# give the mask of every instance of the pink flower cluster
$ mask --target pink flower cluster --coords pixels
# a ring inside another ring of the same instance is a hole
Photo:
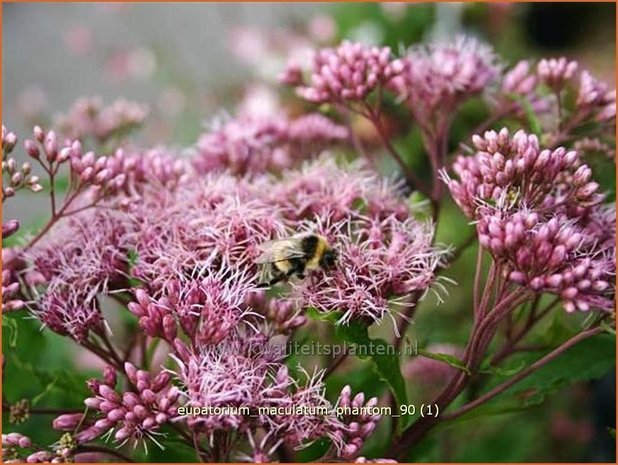
[[[328,146],[348,140],[348,132],[346,128],[335,123],[320,114],[309,114],[293,120],[283,117],[246,117],[230,120],[202,136],[197,143],[198,156],[193,159],[193,164],[199,173],[205,173],[227,169],[235,175],[262,173],[269,171],[278,171],[295,166],[305,159],[317,155]]]
[[[595,205],[603,201],[604,196],[598,193],[598,184],[590,180],[591,172],[587,166],[582,164],[577,152],[560,147],[553,150],[540,148],[538,138],[534,135],[529,135],[520,130],[511,137],[508,130],[504,128],[498,133],[491,131],[486,132],[484,136],[475,135],[472,141],[477,152],[473,157],[459,156],[453,165],[453,169],[459,180],[450,179],[444,172],[444,177],[455,200],[467,216],[473,218],[477,209],[487,202],[513,202],[518,205],[554,207],[558,204],[574,207]]]
[[[45,284],[47,289],[33,308],[34,314],[51,329],[61,334],[70,335],[79,341],[84,340],[91,329],[101,329],[103,321],[97,299],[98,295],[116,289],[121,289],[126,286],[127,260],[127,250],[122,247],[122,238],[127,230],[118,214],[98,210],[89,215],[70,217],[60,225],[43,241],[28,251],[24,257],[32,266],[27,275],[33,288],[37,285]]]
[[[525,96],[530,95],[536,89],[538,82],[538,77],[535,73],[531,72],[531,68],[530,63],[526,60],[521,60],[512,68],[505,73],[502,80],[502,92],[508,94],[510,93]]]
[[[100,97],[78,99],[67,113],[56,116],[54,124],[66,138],[83,140],[90,137],[99,143],[104,143],[113,138],[120,138],[143,123],[149,113],[146,106],[124,99],[120,99],[106,106]]]
[[[374,431],[380,418],[380,415],[369,413],[378,403],[377,397],[374,397],[365,402],[365,394],[359,393],[353,397],[351,388],[348,384],[342,390],[337,401],[337,407],[344,413],[339,419],[343,424],[335,434],[340,437],[338,438],[344,445],[341,454],[342,458],[348,460],[357,458],[363,446],[365,441]],[[364,413],[359,414],[353,413],[357,410]]]
[[[12,432],[14,433],[2,434],[2,463],[23,463],[21,462],[31,463],[52,462],[54,458],[53,454],[45,451],[36,450],[30,438],[20,433]],[[56,458],[55,463],[61,462]],[[24,456],[23,460],[20,455]]]
[[[105,371],[104,380],[89,383],[94,396],[86,402],[95,415],[60,417],[55,423],[59,430],[84,420],[75,440],[82,444],[109,433],[119,440],[156,440],[160,425],[173,416],[172,406],[247,405],[254,407],[325,407],[328,415],[287,415],[275,410],[263,417],[241,415],[200,416],[182,421],[198,435],[234,430],[253,438],[258,428],[266,428],[270,433],[264,444],[255,444],[254,454],[267,454],[285,443],[297,447],[327,436],[335,444],[337,457],[356,459],[365,440],[373,431],[378,417],[366,416],[339,419],[332,413],[333,405],[326,400],[320,372],[308,377],[307,383],[299,384],[287,372],[280,357],[265,351],[273,334],[288,334],[308,321],[302,311],[318,299],[320,312],[340,311],[344,321],[361,320],[369,324],[391,314],[394,300],[430,287],[442,252],[432,247],[433,226],[412,219],[399,186],[379,177],[359,163],[342,166],[324,158],[284,172],[281,179],[269,174],[235,176],[226,172],[201,173],[190,168],[194,160],[186,159],[178,163],[166,151],[117,153],[104,158],[82,153],[77,143],[58,150],[71,165],[75,181],[90,167],[94,180],[102,170],[110,170],[105,182],[111,182],[124,173],[123,186],[106,194],[105,203],[124,207],[113,211],[96,206],[61,220],[46,237],[23,254],[21,272],[30,277],[27,292],[38,297],[28,304],[33,314],[54,331],[88,345],[91,334],[105,335],[105,323],[101,310],[101,297],[133,289],[134,301],[127,305],[146,337],[165,339],[178,363],[178,386],[182,393],[178,399],[166,374],[152,376],[125,364],[124,371],[131,388],[118,390],[111,370]],[[259,245],[270,239],[288,236],[301,230],[323,231],[341,253],[341,266],[331,276],[317,272],[291,287],[292,295],[272,297],[258,287],[264,271],[253,262],[260,253]],[[368,302],[347,301],[346,294],[369,296]],[[310,136],[297,132],[296,141]],[[7,276],[7,292],[11,291],[11,277]],[[321,291],[312,296],[310,289],[318,287]],[[349,402],[363,404],[362,396]],[[128,202],[137,195],[140,202]],[[377,276],[377,286],[369,284]]]
[[[71,171],[76,179],[78,192],[84,186],[90,186],[91,188],[89,193],[93,199],[95,201],[106,196],[111,196],[124,189],[127,183],[127,171],[131,168],[129,167],[123,149],[118,149],[112,156],[96,156],[94,152],[90,151],[86,153],[82,153],[82,147],[80,142],[74,142],[71,147],[70,154],[70,161]]]
[[[615,248],[615,210],[603,205],[605,196],[598,192],[600,186],[591,179],[591,169],[581,161],[577,152],[560,147],[553,149],[540,149],[537,137],[520,131],[511,137],[507,129],[498,132],[489,131],[483,136],[474,136],[473,143],[477,151],[474,156],[460,156],[453,165],[457,180],[443,173],[454,199],[467,216],[476,220],[480,244],[489,250],[497,261],[508,266],[510,281],[529,287],[532,291],[558,294],[568,311],[596,308],[610,311],[614,304]]]
[[[607,121],[615,123],[616,113],[616,94],[615,89],[611,89],[604,83],[596,79],[588,71],[582,71],[580,79],[580,85],[577,100],[577,104],[583,113],[588,115],[592,114],[596,120],[603,122]]]
[[[192,345],[199,346],[218,343],[225,339],[239,324],[246,316],[248,312],[244,304],[250,291],[256,287],[256,275],[248,276],[246,270],[221,269],[217,272],[197,271],[194,279],[178,278],[168,280],[161,297],[157,300],[150,297],[142,288],[135,291],[137,302],[129,304],[129,310],[139,318],[140,327],[151,337],[160,337],[172,343],[176,337],[178,324],[182,330],[190,339]]]
[[[380,85],[385,85],[392,79],[403,71],[403,63],[399,60],[392,60],[390,47],[369,47],[357,42],[344,41],[336,48],[326,48],[318,50],[314,55],[312,72],[309,84],[297,87],[297,94],[307,100],[320,103],[330,102],[360,101],[364,99]],[[290,82],[297,71],[293,68],[287,71],[283,77]]]
[[[128,362],[124,366],[124,371],[131,388],[119,393],[114,389],[117,382],[117,371],[109,366],[104,372],[104,380],[91,379],[88,384],[93,396],[85,399],[84,403],[95,414],[94,418],[89,417],[84,421],[81,414],[59,416],[54,422],[55,428],[63,430],[73,430],[81,425],[81,430],[74,436],[77,443],[86,443],[114,430],[114,438],[119,444],[130,440],[139,441],[147,437],[157,444],[156,436],[161,425],[166,423],[176,416],[177,402],[180,394],[179,389],[171,385],[171,375],[163,370],[153,377],[150,373],[138,369]]]
[[[486,90],[499,76],[499,70],[494,53],[490,47],[468,37],[459,37],[455,41],[446,43],[437,42],[414,49],[403,59],[405,70],[391,82],[391,88],[399,95],[404,98],[417,120],[425,124],[424,120],[432,119],[438,113],[446,115],[456,109],[461,102]]]
[[[32,173],[32,168],[29,162],[25,162],[19,165],[15,158],[9,156],[13,151],[17,143],[18,139],[15,133],[11,132],[2,124],[2,175],[3,179],[2,192],[2,203],[13,196],[21,189],[26,188],[33,192],[39,192],[43,189],[39,182],[39,178]],[[19,220],[12,219],[5,222],[3,220],[2,235],[3,239],[12,236],[19,228]]]
[[[538,75],[541,81],[555,92],[562,90],[567,83],[575,74],[578,67],[578,63],[574,61],[569,61],[564,57],[558,58],[544,59],[540,60],[537,66]]]
[[[321,373],[307,375],[306,384],[301,384],[292,378],[278,356],[271,353],[265,336],[232,336],[222,344],[197,348],[193,352],[177,340],[177,377],[185,389],[182,396],[186,398],[185,409],[210,409],[218,413],[193,415],[187,421],[193,430],[210,437],[217,432],[234,430],[247,433],[251,443],[257,429],[263,428],[267,433],[263,442],[258,446],[253,443],[254,455],[259,451],[260,455],[266,456],[283,444],[299,447],[324,437],[330,438],[335,446],[338,458],[349,459],[358,456],[365,439],[373,432],[380,417],[375,415],[348,415],[336,417],[333,405],[325,398],[325,389]],[[351,400],[351,388],[345,387],[336,405],[340,407],[369,408],[377,404],[377,397],[365,403],[363,394],[359,394]]]
[[[63,435],[60,440],[53,444],[50,450],[45,450],[36,445],[29,437],[19,433],[14,432],[2,435],[2,459],[3,463],[66,463],[78,461],[75,449],[77,445],[70,434]]]
[[[124,212],[108,213],[97,211],[82,214],[54,229],[53,235],[30,250],[26,257],[48,287],[34,313],[54,330],[82,340],[91,328],[98,328],[101,323],[97,295],[127,288],[129,275],[142,281],[146,288],[131,309],[149,335],[163,337],[171,332],[175,320],[192,339],[215,342],[242,319],[247,295],[257,287],[261,270],[253,261],[260,253],[258,246],[267,240],[292,234],[300,229],[330,228],[333,244],[342,251],[342,267],[332,276],[316,275],[300,285],[301,295],[311,296],[310,288],[318,286],[321,292],[299,302],[299,308],[318,303],[315,299],[322,298],[319,308],[325,311],[340,310],[346,315],[345,321],[356,318],[375,322],[390,313],[389,297],[400,297],[430,286],[441,252],[430,246],[434,228],[410,218],[406,204],[399,195],[398,187],[382,180],[358,164],[343,170],[331,161],[319,160],[300,171],[287,172],[282,182],[268,176],[240,179],[224,174],[212,175],[206,184],[199,178],[161,188],[143,189],[140,203],[131,203]],[[344,300],[349,292],[360,295],[368,292],[374,296],[366,305],[353,309]],[[201,312],[201,319],[191,308],[211,308],[209,316]],[[369,276],[380,278],[367,288]],[[63,243],[62,237],[73,237],[71,243]],[[123,190],[115,196],[126,196]],[[75,161],[83,163],[85,156]]]
[[[306,316],[302,315],[298,305],[292,299],[282,298],[275,298],[267,299],[265,291],[259,290],[249,294],[245,302],[247,307],[266,318],[267,323],[271,326],[266,328],[267,334],[271,333],[278,334],[289,334],[296,329],[304,325],[307,321]]]
[[[19,279],[26,264],[19,255],[19,252],[14,249],[4,248],[2,251],[2,307],[5,312],[22,309],[25,305],[27,298],[22,291],[21,284]]]
[[[578,224],[563,214],[549,215],[544,218],[534,213],[519,212],[508,214],[497,211],[494,215],[481,217],[477,226],[481,245],[488,249],[496,259],[509,265],[509,279],[518,284],[524,285],[537,292],[544,292],[558,295],[567,311],[598,309],[608,311],[614,309],[615,246],[611,240],[599,244],[599,235],[592,232],[589,227]],[[606,229],[602,234],[615,237],[615,208],[610,210],[594,211],[589,214],[593,222],[603,221]]]
[[[23,162],[20,167],[14,158],[8,156],[14,149],[17,143],[17,137],[14,132],[10,132],[2,125],[2,149],[3,153],[2,164],[3,182],[2,199],[3,203],[7,198],[13,197],[18,189],[26,188],[34,192],[39,192],[43,189],[39,182],[39,177],[32,174],[32,168],[29,162]],[[18,228],[9,227],[8,235],[12,234]],[[3,184],[5,176],[7,179],[7,185]],[[6,237],[5,232],[3,227],[3,236]]]
[[[335,243],[341,244],[339,251],[339,267],[331,272],[317,272],[313,278],[302,282],[295,286],[302,301],[322,312],[328,313],[336,309],[341,312],[340,322],[345,324],[352,320],[361,320],[370,324],[381,320],[387,315],[393,318],[393,304],[407,306],[405,298],[415,291],[425,292],[435,279],[434,270],[440,265],[443,252],[432,247],[433,227],[429,224],[418,223],[411,219],[402,221],[391,215],[383,220],[371,219],[352,224],[335,224],[323,233]]]
[[[402,221],[409,217],[409,209],[403,198],[401,184],[379,178],[362,163],[356,163],[348,170],[340,169],[335,162],[327,158],[323,158],[316,163],[307,164],[299,171],[292,173],[286,173],[286,181],[273,186],[269,200],[281,208],[281,213],[285,219],[292,223],[306,220],[313,221],[317,218],[334,222],[368,216],[380,220],[393,215]]]
[[[615,98],[615,91],[606,84],[593,77],[591,73],[585,69],[578,73],[579,64],[564,57],[556,58],[542,59],[537,63],[536,72],[532,72],[530,62],[524,60],[519,62],[503,76],[501,92],[508,99],[513,95],[518,95],[526,98],[536,112],[545,113],[555,105],[555,98],[549,99],[541,83],[559,98],[562,92],[568,88],[572,88],[576,94],[575,106],[571,116],[571,124],[580,124],[589,117],[603,123],[615,122],[616,109]],[[524,114],[519,104],[517,104],[518,113]],[[499,99],[497,103],[506,105],[503,100]]]

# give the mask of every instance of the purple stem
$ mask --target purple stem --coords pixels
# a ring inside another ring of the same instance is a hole
[[[602,327],[594,327],[575,335],[560,346],[531,365],[510,379],[492,389],[478,398],[455,411],[449,414],[443,416],[443,420],[450,420],[458,417],[488,401],[506,390],[524,378],[556,358],[564,352],[581,341],[589,338],[604,331]]]

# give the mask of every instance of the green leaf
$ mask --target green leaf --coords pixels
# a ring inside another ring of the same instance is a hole
[[[614,428],[607,427],[607,430],[610,436],[614,439],[616,439],[616,429]]]
[[[58,381],[59,377],[59,375],[55,375],[57,376],[49,382],[40,393],[31,399],[31,405],[33,406],[37,405],[40,400],[46,395],[52,391]]]
[[[65,396],[69,395],[80,404],[89,392],[86,386],[85,377],[68,370],[60,369],[54,369],[50,370],[34,366],[32,363],[24,362],[18,357],[12,357],[13,368],[12,371],[20,373],[21,376],[42,387],[42,391],[32,398],[31,402],[34,404],[39,401],[42,397],[48,395],[53,391],[62,393]]]
[[[328,451],[332,444],[328,439],[321,438],[307,446],[302,448],[298,450],[296,460],[299,462],[316,462],[325,455]]]
[[[615,338],[616,334],[616,330],[608,324],[606,322],[602,322],[600,325],[602,328],[610,334],[612,334]]]
[[[137,250],[133,249],[129,249],[127,253],[127,257],[128,263],[130,267],[134,267],[137,264],[139,257]]]
[[[359,358],[363,360],[370,360],[373,364],[373,369],[380,379],[386,382],[393,394],[398,404],[403,405],[407,404],[407,397],[405,381],[401,373],[399,359],[394,346],[381,339],[369,339],[368,330],[366,326],[358,322],[352,322],[348,325],[335,325],[337,337],[346,342],[354,345],[354,354]]]
[[[12,318],[3,315],[2,320],[2,326],[7,327],[10,332],[9,337],[9,348],[15,348],[17,344],[18,330],[17,322]]]
[[[409,196],[408,201],[410,208],[411,213],[416,220],[423,221],[431,219],[431,211],[429,198],[417,191],[415,191]]]
[[[443,362],[447,364],[464,372],[469,375],[470,371],[461,360],[454,356],[448,354],[438,353],[431,353],[424,350],[419,350],[419,355],[439,361]]]
[[[319,311],[313,307],[309,307],[305,312],[305,316],[309,318],[314,321],[318,321],[329,322],[335,325],[342,315],[338,312],[334,312],[324,313]]]
[[[616,363],[615,344],[615,337],[609,334],[600,334],[592,338],[585,340],[570,348],[558,357],[520,381],[485,404],[463,415],[454,421],[462,421],[489,415],[495,415],[519,411],[543,403],[548,396],[565,387],[576,383],[600,378],[614,368]],[[529,352],[515,355],[513,363],[529,366],[548,352]],[[510,376],[496,376],[486,388],[487,391],[506,380]]]
[[[513,376],[518,373],[525,368],[526,365],[524,361],[521,361],[513,366],[509,367],[505,367],[495,366],[490,365],[490,359],[487,359],[482,365],[479,371],[480,373],[484,374],[499,375],[497,376],[508,377]]]
[[[129,283],[133,288],[140,287],[143,283],[141,280],[132,276],[132,271],[135,266],[139,260],[139,255],[136,249],[130,249],[127,253],[127,260],[129,271]]]
[[[361,362],[361,366],[352,370],[343,372],[334,371],[325,379],[327,393],[331,399],[336,400],[341,391],[346,385],[350,385],[353,392],[364,392],[367,398],[376,396],[380,398],[388,388],[387,384],[380,379],[376,378],[372,362],[368,360]]]

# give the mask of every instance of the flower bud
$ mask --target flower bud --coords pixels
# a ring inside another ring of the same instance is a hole
[[[28,139],[24,141],[24,146],[27,154],[31,157],[35,159],[38,159],[40,155],[40,152],[38,147],[35,142],[29,139]]]
[[[64,147],[64,148],[60,150],[57,160],[59,163],[63,163],[69,159],[73,150],[69,147]]]
[[[47,160],[51,162],[55,161],[57,156],[58,146],[57,137],[54,131],[49,131],[46,136],[44,142],[44,148],[46,155]]]
[[[2,237],[3,239],[9,237],[13,234],[18,230],[20,225],[18,220],[13,219],[8,221],[2,225]]]
[[[83,413],[74,413],[72,414],[65,414],[61,415],[54,419],[52,425],[54,429],[62,431],[71,431],[75,430],[77,426],[81,423],[84,417]]]

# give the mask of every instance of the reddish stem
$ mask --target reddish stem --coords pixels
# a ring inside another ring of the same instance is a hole
[[[564,352],[581,341],[589,338],[604,331],[602,327],[594,327],[575,335],[560,346],[531,365],[510,379],[492,389],[475,400],[469,403],[452,413],[443,415],[443,420],[450,420],[458,417],[488,401],[506,390],[524,378],[556,358]]]
[[[390,141],[381,120],[381,115],[377,113],[367,104],[366,106],[367,114],[364,114],[374,126],[381,140],[388,152],[398,165],[407,181],[409,186],[417,189],[427,196],[429,192],[425,185],[416,175],[409,166],[405,163],[400,155]]]

